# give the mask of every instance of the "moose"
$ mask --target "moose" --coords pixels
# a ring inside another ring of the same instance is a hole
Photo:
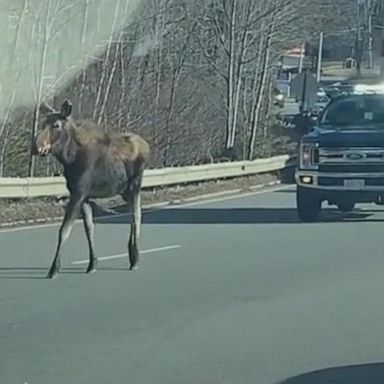
[[[93,211],[89,199],[113,197],[119,195],[131,205],[131,226],[128,247],[130,270],[136,269],[139,257],[138,244],[141,226],[141,208],[140,195],[144,170],[148,160],[150,152],[149,144],[140,136],[133,133],[109,134],[104,131],[101,126],[89,120],[75,120],[72,116],[72,103],[65,99],[59,112],[44,102],[39,108],[46,116],[42,124],[42,128],[33,139],[32,148],[32,155],[41,157],[52,155],[62,164],[67,187],[69,194],[69,200],[65,210],[65,214],[59,230],[56,252],[47,277],[51,279],[57,277],[60,269],[60,256],[62,247],[69,237],[75,220],[81,212],[89,249],[89,262],[86,272],[91,274],[97,270],[97,261],[94,250],[94,232]]]

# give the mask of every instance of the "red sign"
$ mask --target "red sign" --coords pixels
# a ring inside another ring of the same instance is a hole
[[[299,47],[293,48],[287,51],[286,50],[286,55],[296,57],[300,57],[305,54],[305,48],[301,46],[302,47]]]

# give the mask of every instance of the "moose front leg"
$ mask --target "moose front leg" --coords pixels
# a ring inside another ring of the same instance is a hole
[[[136,186],[132,192],[131,201],[132,205],[131,210],[131,228],[129,242],[129,252],[130,270],[136,269],[139,257],[138,241],[139,241],[141,225],[141,210],[140,193],[140,189]]]
[[[47,278],[51,279],[57,276],[60,269],[60,259],[61,249],[63,245],[68,239],[70,235],[74,222],[76,218],[79,213],[82,202],[82,198],[79,196],[71,196],[70,200],[66,208],[65,215],[61,226],[59,231],[57,247],[54,259],[47,276]]]
[[[89,249],[89,263],[86,273],[92,273],[97,270],[97,259],[94,252],[94,231],[93,214],[91,205],[87,201],[83,203],[82,210],[83,219],[84,227],[86,233]]]

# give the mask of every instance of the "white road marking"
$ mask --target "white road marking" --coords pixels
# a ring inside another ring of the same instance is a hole
[[[140,250],[140,254],[146,254],[160,252],[169,250],[178,249],[182,247],[181,245],[171,245],[169,246],[149,249],[141,251]],[[126,252],[121,254],[117,254],[98,258],[98,261],[110,260],[128,257],[128,251]],[[75,261],[71,263],[77,265],[87,264],[89,263],[89,259],[86,260]]]
[[[159,210],[166,209],[174,209],[198,205],[202,205],[217,202],[239,199],[252,196],[271,193],[273,192],[292,188],[292,185],[281,185],[274,187],[266,187],[265,190],[262,186],[259,190],[250,192],[240,193],[236,195],[233,195],[197,201],[183,203],[176,205],[171,205],[167,204],[163,206],[156,208],[152,208],[143,206],[143,211],[146,213]],[[38,225],[32,225],[13,228],[4,229],[0,229],[0,235],[13,232],[18,232],[22,231],[40,229],[44,229],[53,227],[57,227],[61,225],[61,223],[56,222],[54,223],[50,223]],[[125,217],[130,215],[130,213],[121,213],[123,214],[101,216],[99,217],[95,217],[95,222],[102,220],[105,220],[118,218]],[[81,220],[76,220],[75,224],[81,223],[83,221]]]

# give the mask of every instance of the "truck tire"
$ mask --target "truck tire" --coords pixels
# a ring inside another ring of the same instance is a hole
[[[296,197],[297,211],[299,219],[304,222],[314,222],[318,220],[319,214],[321,210],[321,201],[312,190],[298,186],[297,185]]]
[[[355,203],[354,202],[350,202],[346,201],[347,202],[341,202],[337,204],[339,211],[344,212],[342,213],[350,212],[354,209],[355,205]]]

